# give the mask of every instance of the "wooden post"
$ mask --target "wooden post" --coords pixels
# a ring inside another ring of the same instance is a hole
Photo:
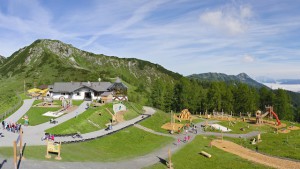
[[[171,126],[173,123],[172,114],[173,114],[171,109]]]
[[[212,155],[204,151],[202,151],[199,153],[205,156],[205,157],[210,158],[212,157]]]
[[[19,132],[20,139],[20,143],[19,147],[21,147],[19,149],[21,157],[22,160],[26,159],[25,158],[23,154],[23,129],[21,128]]]
[[[51,155],[49,154],[48,147],[48,142],[49,142],[47,138],[46,143],[46,154],[45,158],[49,158],[47,159],[51,158]]]
[[[26,90],[26,86],[25,79],[24,80],[24,95],[26,95],[26,91],[25,93]]]
[[[171,159],[171,152],[169,148],[168,152],[169,158],[168,167],[169,169],[173,169],[173,165]]]
[[[223,120],[223,115],[224,113],[222,108],[222,110],[222,118]]]
[[[14,157],[13,162],[14,168],[17,169],[17,145],[16,141],[13,141],[13,149],[14,155],[13,159]]]

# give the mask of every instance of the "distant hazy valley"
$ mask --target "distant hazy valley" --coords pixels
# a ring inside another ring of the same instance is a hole
[[[275,79],[267,77],[258,77],[254,79],[260,83],[265,84],[263,85],[267,86],[272,89],[277,89],[279,88],[295,92],[300,92],[300,79]]]

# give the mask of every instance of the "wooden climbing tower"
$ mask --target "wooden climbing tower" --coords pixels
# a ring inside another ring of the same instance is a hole
[[[190,120],[191,118],[191,114],[188,109],[183,109],[185,110],[182,110],[180,115],[179,116],[180,119],[183,120]]]

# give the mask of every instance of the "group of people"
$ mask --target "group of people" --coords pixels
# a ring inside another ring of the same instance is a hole
[[[182,141],[179,137],[177,140],[177,146],[181,143],[179,142],[183,142],[186,143],[190,141],[191,137],[190,135],[185,135]]]
[[[3,120],[2,123],[2,128],[3,130],[7,129],[5,130],[15,133],[19,133],[20,130],[22,125],[20,124],[11,122],[7,122]]]

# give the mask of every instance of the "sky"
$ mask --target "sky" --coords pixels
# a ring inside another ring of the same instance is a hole
[[[56,39],[72,45],[77,48],[98,54],[128,58],[138,58],[159,64],[172,71],[185,75],[197,73],[216,72],[236,75],[243,72],[253,77],[265,76],[273,78],[283,78],[300,79],[300,0],[294,0],[212,0],[114,0],[25,0],[0,0],[0,55],[7,57],[19,49],[30,44],[37,39]]]

